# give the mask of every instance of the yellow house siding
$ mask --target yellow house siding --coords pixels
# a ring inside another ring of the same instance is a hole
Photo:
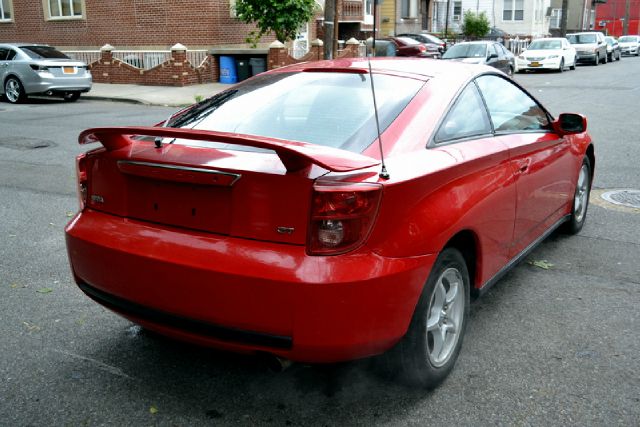
[[[384,0],[380,6],[380,10],[381,22],[379,35],[383,37],[386,36],[395,34],[395,27],[396,5],[396,0]]]

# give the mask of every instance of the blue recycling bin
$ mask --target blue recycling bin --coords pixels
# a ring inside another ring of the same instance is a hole
[[[236,67],[234,58],[230,56],[220,56],[220,83],[229,84],[233,84],[238,82]]]

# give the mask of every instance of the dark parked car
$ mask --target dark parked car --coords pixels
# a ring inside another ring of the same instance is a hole
[[[408,37],[426,45],[435,45],[439,52],[443,55],[446,50],[446,42],[433,35],[424,33],[416,34],[415,33],[411,34],[399,34],[398,37]]]
[[[461,42],[449,48],[442,57],[441,59],[458,61],[468,63],[483,64],[492,66],[502,71],[507,75],[512,76],[515,70],[515,56],[501,44],[496,42],[488,41],[475,41],[473,42]]]

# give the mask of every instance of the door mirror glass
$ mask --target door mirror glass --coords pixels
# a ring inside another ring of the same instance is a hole
[[[557,132],[563,135],[582,133],[586,131],[587,123],[585,117],[579,114],[569,113],[562,113],[559,117],[554,124],[554,127]]]

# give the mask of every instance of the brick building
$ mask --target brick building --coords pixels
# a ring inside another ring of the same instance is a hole
[[[254,27],[242,23],[232,16],[229,0],[185,0],[179,2],[164,0],[0,0],[0,40],[7,42],[21,41],[46,43],[68,50],[99,48],[108,43],[119,49],[167,49],[177,43],[181,43],[190,49],[207,48],[214,46],[243,44],[247,35]],[[274,38],[265,38],[264,42],[270,42]]]

